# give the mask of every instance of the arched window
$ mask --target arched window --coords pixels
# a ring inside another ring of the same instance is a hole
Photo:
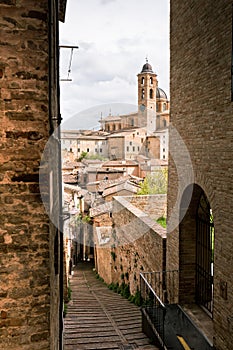
[[[113,125],[113,131],[117,130],[116,129],[116,127],[114,123]]]
[[[153,99],[153,89],[150,89],[150,99]]]
[[[150,85],[153,85],[153,77],[150,77]]]
[[[163,123],[165,128],[167,126],[167,122],[164,118]]]
[[[166,103],[163,103],[163,110],[164,112],[167,108],[167,107]]]
[[[146,90],[142,89],[142,93],[141,98],[144,99],[145,95],[145,91]]]
[[[144,85],[144,77],[142,77],[141,80],[141,84]]]
[[[156,103],[156,110],[158,113],[159,109],[159,105],[160,104]]]
[[[131,126],[134,126],[134,119],[131,119]]]

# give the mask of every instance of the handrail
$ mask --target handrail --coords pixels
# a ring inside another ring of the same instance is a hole
[[[165,306],[164,304],[155,292],[151,286],[145,278],[141,272],[140,275],[140,276],[144,281],[149,289],[150,289],[154,296],[158,301],[165,310]]]

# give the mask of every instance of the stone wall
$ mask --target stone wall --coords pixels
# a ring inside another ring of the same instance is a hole
[[[51,54],[56,58],[57,38],[55,38],[57,15],[56,8],[49,10],[50,1],[26,1],[5,0],[0,3],[1,20],[0,41],[0,109],[1,128],[0,135],[1,139],[0,154],[0,204],[1,208],[0,263],[1,284],[0,289],[0,348],[5,350],[12,349],[33,350],[58,349],[59,337],[59,277],[58,273],[59,235],[58,231],[49,218],[42,202],[39,187],[39,170],[42,153],[52,129],[52,122],[49,122],[49,113],[58,116],[58,101],[56,92],[57,70],[56,59],[52,62],[49,58],[48,19],[51,12],[54,25],[51,32],[54,40],[51,49]],[[55,213],[59,207],[59,197],[57,187],[59,177],[57,160],[51,177],[54,187],[50,194],[50,201],[55,191],[53,199],[53,208]],[[49,93],[52,89],[48,77],[53,77],[53,103]],[[59,152],[57,140],[53,156],[54,160]],[[48,173],[52,169],[52,164],[45,174],[47,185],[49,181]]]
[[[231,76],[232,72],[232,3],[226,0],[214,1],[208,0],[188,1],[178,0],[171,3],[171,124],[176,128],[188,151],[193,169],[193,178],[189,175],[192,171],[191,166],[187,167],[187,159],[180,150],[181,141],[178,144],[178,134],[170,136],[169,146],[173,153],[170,158],[169,173],[168,204],[168,213],[170,220],[167,242],[167,261],[168,269],[181,268],[181,295],[183,277],[188,275],[188,266],[183,264],[185,251],[194,249],[195,232],[190,232],[189,227],[193,230],[195,222],[196,208],[192,204],[197,193],[196,189],[201,188],[205,193],[210,203],[213,213],[215,230],[214,257],[214,296],[213,305],[214,347],[219,350],[226,350],[232,348],[233,334],[233,312],[232,249],[233,240],[231,230],[233,215],[232,209],[233,195],[232,179],[233,175],[233,157],[232,146],[233,130],[232,117],[233,113]],[[195,183],[194,193],[190,194],[191,204],[186,203],[183,207],[175,205],[177,198],[181,201],[189,184],[189,178],[191,183]],[[183,223],[179,225],[180,216],[187,207],[188,211]],[[194,262],[190,260],[190,274],[193,273],[192,266]],[[227,295],[222,291],[223,285],[227,290]]]
[[[127,197],[127,200],[136,207],[141,210],[145,212],[150,217],[155,220],[161,217],[166,217],[167,207],[167,195],[165,194],[160,194],[158,195],[143,195],[131,197]]]
[[[109,283],[113,282],[121,284],[123,282],[129,284],[131,294],[135,294],[139,285],[139,274],[143,271],[162,271],[165,267],[165,256],[164,252],[166,240],[166,230],[158,224],[144,212],[132,204],[131,200],[136,202],[135,197],[120,197],[118,196],[113,198],[113,208],[112,217],[113,225],[111,241],[104,247],[99,247],[96,254],[102,257],[98,259],[98,273]],[[162,201],[159,194],[158,199],[158,203],[156,203],[156,195],[150,203],[158,207],[162,213],[164,206],[164,201]],[[144,203],[142,197],[139,202]]]

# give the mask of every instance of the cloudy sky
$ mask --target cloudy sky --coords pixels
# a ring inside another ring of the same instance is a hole
[[[105,116],[109,114],[110,110],[113,115],[119,113],[133,111],[137,109],[137,75],[141,70],[147,56],[150,63],[158,76],[159,86],[169,94],[169,0],[68,0],[65,23],[60,23],[60,45],[76,45],[80,48],[73,52],[71,71],[69,75],[73,82],[61,82],[61,110],[65,128],[97,128],[101,113]],[[67,49],[61,49],[61,79],[66,79],[68,75],[69,60],[71,51]]]

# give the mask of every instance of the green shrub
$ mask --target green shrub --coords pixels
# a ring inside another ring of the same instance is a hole
[[[158,224],[159,224],[163,227],[166,228],[166,224],[167,226],[166,222],[166,218],[165,217],[161,217],[156,220]]]

